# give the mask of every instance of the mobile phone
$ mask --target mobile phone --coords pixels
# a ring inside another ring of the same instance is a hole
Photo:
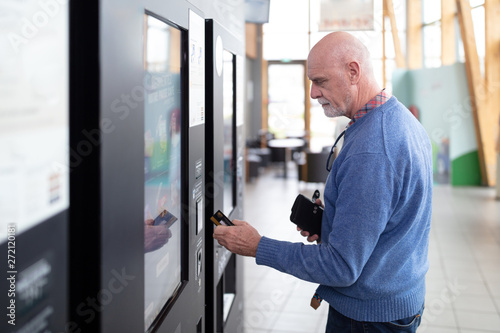
[[[221,225],[230,226],[234,226],[234,224],[219,210],[210,218],[214,224],[218,226]]]
[[[154,221],[153,225],[157,226],[158,225],[165,225],[168,227],[169,227],[178,219],[175,216],[166,210],[163,210],[154,220]]]

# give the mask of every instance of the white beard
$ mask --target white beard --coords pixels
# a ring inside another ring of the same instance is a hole
[[[334,105],[325,99],[318,99],[318,102],[322,105],[324,112],[325,116],[332,118],[343,116],[346,116],[347,112],[347,110],[345,110],[339,107],[334,106]],[[344,104],[345,108],[349,107],[352,99],[350,94],[347,94],[344,100]]]
[[[322,105],[324,112],[325,116],[332,118],[343,116],[345,115],[345,113],[342,109],[334,107],[334,106],[329,103],[328,104],[324,104]]]

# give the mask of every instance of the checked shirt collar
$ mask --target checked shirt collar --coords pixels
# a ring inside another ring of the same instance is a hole
[[[356,121],[361,118],[365,115],[370,111],[382,105],[390,98],[385,92],[385,87],[383,90],[364,105],[361,109],[356,112],[351,120],[348,125],[348,127],[350,126]]]

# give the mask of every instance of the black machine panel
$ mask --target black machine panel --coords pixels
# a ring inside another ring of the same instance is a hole
[[[243,214],[243,140],[243,113],[240,105],[242,101],[243,64],[244,44],[216,21],[211,19],[206,19],[207,69],[206,83],[207,95],[206,159],[207,163],[207,220],[219,209],[231,219],[243,219]],[[238,332],[243,330],[242,279],[242,269],[240,259],[219,245],[217,241],[210,240],[214,225],[206,230],[207,278],[206,298],[207,306],[207,328],[214,332]]]
[[[2,298],[4,306],[4,317],[0,325],[0,332],[44,332],[48,331],[63,332],[67,326],[68,322],[67,304],[68,300],[67,285],[67,227],[68,215],[66,211],[46,220],[21,234],[17,233],[17,223],[8,223],[6,241],[0,245],[0,249],[5,255],[5,277],[2,283],[4,294]]]
[[[204,20],[201,12],[184,0],[150,1],[137,2],[113,0],[83,5],[75,3],[73,10],[77,34],[82,44],[73,46],[73,52],[81,54],[74,58],[75,76],[81,79],[78,84],[91,88],[86,90],[74,90],[75,115],[71,125],[76,134],[88,128],[98,128],[98,143],[80,171],[72,175],[74,209],[71,213],[72,228],[71,279],[71,319],[81,331],[103,332],[205,332],[204,235],[205,196],[204,173],[205,158],[203,142],[204,136]],[[93,303],[81,308],[80,303],[90,297]],[[77,17],[88,13],[86,22]],[[71,144],[76,145],[79,139],[75,137]]]

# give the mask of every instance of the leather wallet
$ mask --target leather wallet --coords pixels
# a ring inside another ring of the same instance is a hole
[[[323,207],[315,203],[315,199],[319,197],[319,191],[316,191],[313,197],[313,201],[301,194],[299,194],[295,200],[291,210],[290,220],[299,227],[303,230],[308,231],[312,235],[316,234],[321,237],[321,224],[323,211]]]

